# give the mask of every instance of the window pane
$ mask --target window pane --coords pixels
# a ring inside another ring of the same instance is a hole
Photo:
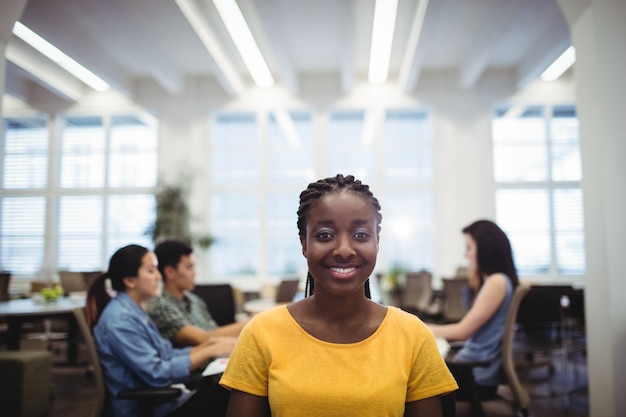
[[[560,273],[565,274],[583,274],[585,269],[584,231],[583,212],[582,192],[579,188],[569,190],[555,190],[554,200],[556,238],[557,266]]]
[[[61,187],[67,188],[104,187],[105,138],[105,134],[100,117],[70,117],[63,120],[62,136],[61,175]]]
[[[260,144],[258,123],[254,114],[250,113],[242,113],[240,114],[223,114],[216,116],[214,124],[214,133],[212,137],[211,170],[213,183],[218,185],[233,184],[247,184],[258,180],[260,173]]]
[[[156,185],[157,171],[157,132],[155,126],[148,125],[133,116],[113,116],[111,122],[110,141],[110,149],[109,186],[114,187],[151,186]]]
[[[48,137],[47,120],[42,117],[26,117],[22,118],[4,118],[5,133],[4,138],[4,153],[3,188],[8,189],[24,188],[26,189],[43,188],[47,186],[48,164]]]
[[[257,273],[259,262],[259,214],[260,210],[258,197],[249,193],[239,193],[235,194],[219,193],[212,196],[211,215],[213,222],[213,230],[216,240],[210,251],[214,271],[217,275],[224,276],[252,273]]]
[[[58,265],[60,269],[79,270],[95,270],[102,267],[102,252],[103,232],[102,228],[103,206],[102,196],[64,196],[59,199],[59,245],[58,249],[59,257]]]
[[[286,138],[286,134],[274,117],[270,116],[268,123],[266,156],[268,177],[267,181],[272,184],[283,183],[289,183],[300,184],[312,181],[315,177],[314,168],[315,162],[313,144],[313,127],[310,113],[290,113],[289,115],[298,136],[298,144],[293,144]]]
[[[267,204],[266,257],[267,261],[268,273],[272,275],[284,275],[296,273],[306,269],[306,261],[302,255],[297,229],[297,213],[299,197],[299,193],[295,191],[282,193],[272,192],[268,194]]]
[[[386,112],[383,143],[384,153],[385,179],[391,182],[428,182],[432,181],[433,167],[433,160],[430,127],[426,112],[415,110],[391,110]]]
[[[546,190],[497,190],[496,195],[496,204],[497,222],[509,237],[513,249],[516,266],[520,275],[548,273],[550,269],[550,227],[548,194]]]
[[[514,118],[502,117],[494,119],[493,124],[494,162],[494,173],[496,182],[529,181],[546,181],[548,177],[546,124],[544,119],[531,117],[523,118]]]
[[[154,245],[150,236],[145,234],[149,226],[153,224],[155,217],[155,200],[153,195],[118,195],[109,197],[108,204],[108,214],[107,227],[108,241],[107,252],[110,256],[113,252],[121,247],[131,243],[138,244],[150,248]]]
[[[574,106],[559,106],[561,107],[555,108],[551,126],[552,150],[552,179],[556,181],[581,181],[582,175],[579,136],[579,125]]]
[[[364,145],[363,141],[364,111],[345,111],[333,111],[329,119],[327,150],[327,167],[326,176],[334,176],[339,173],[346,175],[352,175],[366,183],[371,183],[374,179],[376,157],[375,148],[372,144]]]
[[[383,216],[383,221],[381,234],[383,243],[386,248],[384,252],[388,267],[398,264],[410,269],[417,270],[423,268],[431,270],[434,264],[434,220],[432,194],[430,190],[408,192],[404,191],[386,192],[380,199]]]
[[[45,214],[46,201],[44,197],[5,197],[0,200],[1,208],[0,213],[1,217],[0,232],[1,239],[0,254],[0,270],[8,271],[16,275],[22,274],[31,275],[35,273],[41,268],[44,252]]]

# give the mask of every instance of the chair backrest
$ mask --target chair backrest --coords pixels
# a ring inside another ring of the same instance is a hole
[[[443,319],[448,322],[455,322],[460,320],[464,316],[467,311],[467,307],[464,300],[463,291],[467,290],[469,282],[469,279],[465,277],[457,277],[455,278],[443,278],[443,304],[442,311]]]
[[[298,291],[300,279],[283,279],[280,283],[277,290],[275,301],[278,303],[292,302],[294,298]]]
[[[82,272],[68,271],[59,271],[59,277],[61,286],[66,296],[73,292],[83,292],[87,290],[86,283],[85,285],[84,277]]]
[[[9,286],[11,277],[11,273],[7,272],[0,272],[0,301],[5,301],[9,300]]]
[[[91,330],[86,320],[84,308],[78,307],[73,310],[75,318],[88,350],[89,357],[93,367],[93,374],[96,385],[96,392],[95,405],[91,414],[92,417],[99,417],[103,414],[106,398],[106,387],[104,377],[100,363],[99,357]]]
[[[515,402],[519,410],[526,410],[530,402],[530,396],[521,383],[518,377],[513,356],[513,340],[516,327],[517,317],[521,302],[528,292],[530,288],[526,285],[520,284],[516,288],[512,298],[506,318],[502,347],[502,354],[503,368],[507,378]]]
[[[235,322],[236,308],[233,290],[230,284],[202,284],[195,286],[194,293],[198,295],[206,303],[210,313],[214,320],[221,326]]]
[[[40,292],[43,288],[47,288],[51,285],[47,282],[41,281],[31,281],[30,284],[30,292],[34,294]]]
[[[419,312],[424,312],[428,310],[432,303],[433,299],[432,278],[432,274],[424,269],[418,272],[406,272],[406,283],[402,294],[401,307]]]

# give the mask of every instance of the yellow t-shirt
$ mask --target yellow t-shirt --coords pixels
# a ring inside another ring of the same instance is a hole
[[[307,417],[342,416],[403,417],[405,403],[427,398],[456,390],[458,387],[438,350],[433,334],[417,317],[396,308],[389,307],[386,315],[376,332],[366,339],[357,343],[341,344],[324,342],[303,331],[284,306],[256,315],[244,329],[220,381],[223,386],[256,395],[269,397],[272,417]]]

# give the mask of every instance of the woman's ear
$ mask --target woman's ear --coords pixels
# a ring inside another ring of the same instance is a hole
[[[123,280],[124,284],[127,289],[134,289],[136,286],[136,281],[134,277],[125,277]]]
[[[302,253],[305,258],[307,257],[307,253],[306,255],[307,249],[306,238],[302,236],[300,236],[300,241],[302,249]]]

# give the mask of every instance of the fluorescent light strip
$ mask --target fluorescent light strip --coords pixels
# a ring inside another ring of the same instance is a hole
[[[386,82],[388,75],[389,66],[397,9],[397,0],[376,0],[373,27],[369,69],[369,82],[375,84],[380,84]]]
[[[553,81],[557,79],[568,69],[573,65],[576,59],[575,50],[574,46],[571,46],[557,58],[541,75],[541,79],[544,81]]]
[[[419,0],[416,12],[414,17],[410,35],[403,59],[400,72],[398,78],[398,84],[404,89],[408,89],[409,85],[409,81],[413,64],[417,53],[419,41],[421,34],[424,20],[429,0]]]
[[[213,0],[214,3],[223,21],[255,83],[260,87],[268,87],[273,85],[274,81],[270,71],[241,12],[235,0]]]
[[[110,89],[109,84],[91,72],[27,27],[20,22],[16,21],[13,28],[13,33],[38,51],[56,63],[96,91],[103,92]]]
[[[274,111],[274,116],[278,124],[286,138],[290,146],[295,148],[300,146],[301,140],[293,122],[289,114],[285,111]]]

